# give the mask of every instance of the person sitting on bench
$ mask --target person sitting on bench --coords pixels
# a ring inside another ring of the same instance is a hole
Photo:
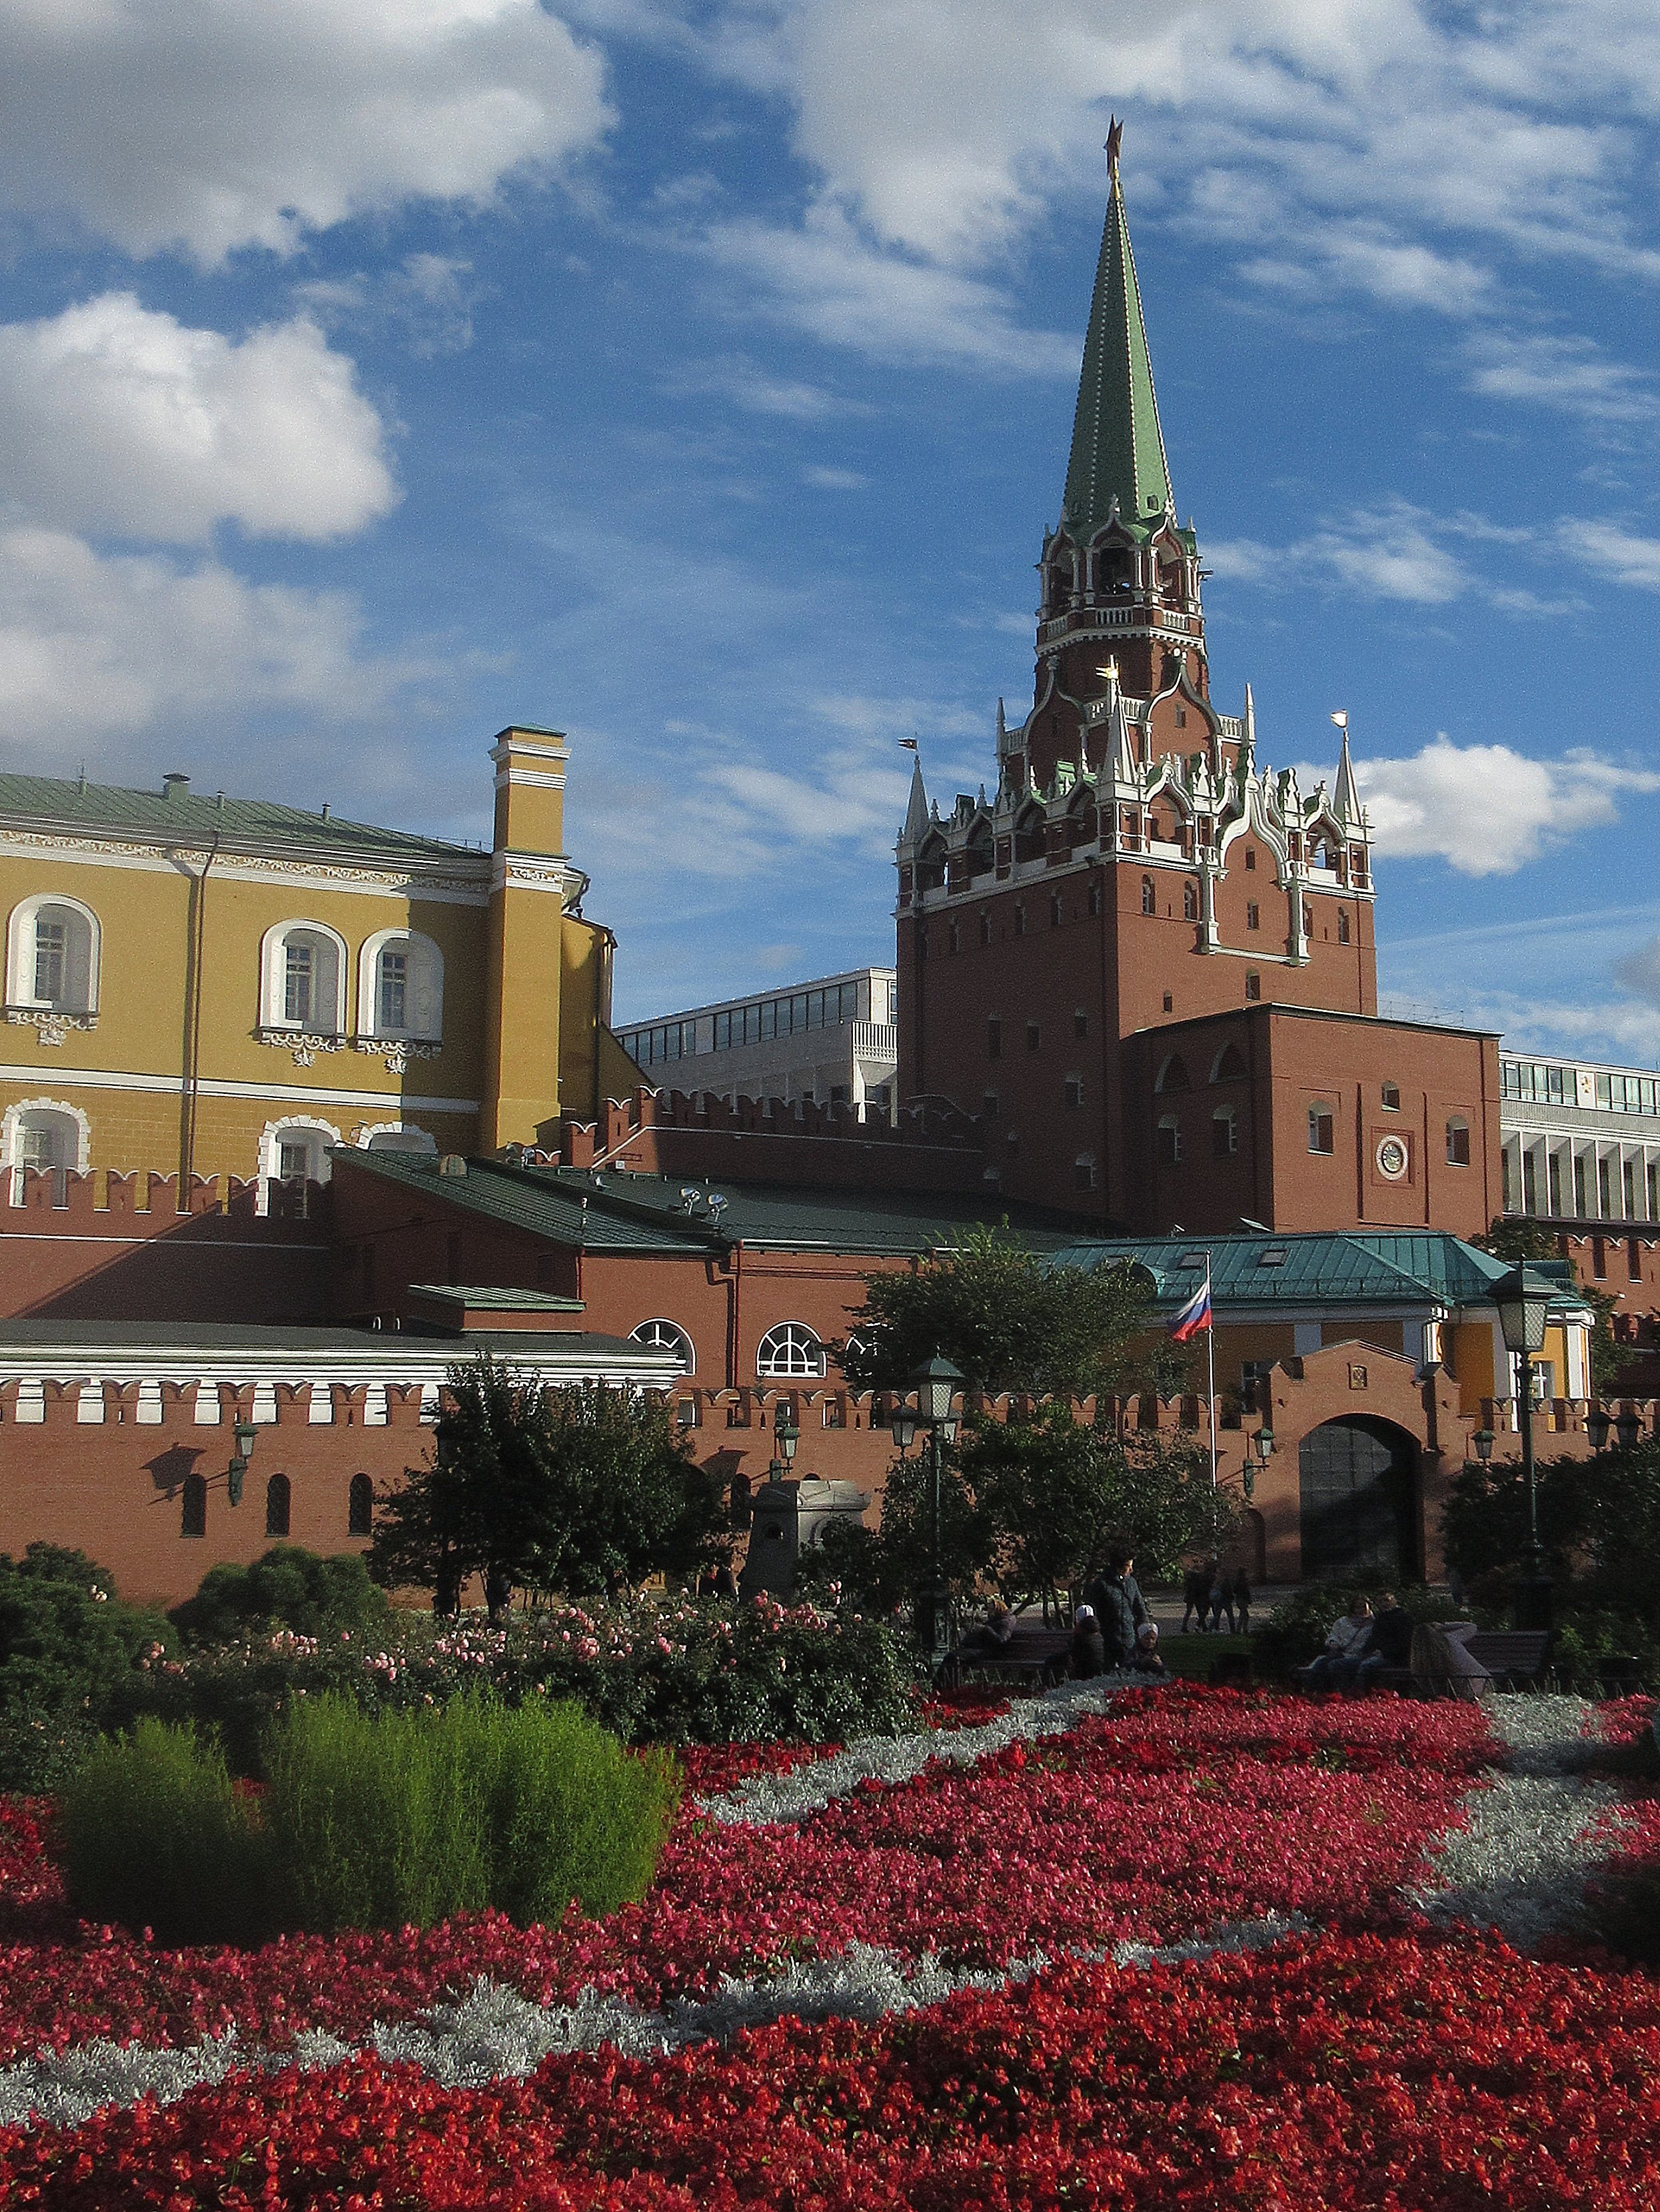
[[[1071,1675],[1077,1680],[1092,1680],[1106,1671],[1106,1655],[1100,1626],[1092,1607],[1080,1603],[1074,1614],[1069,1656]]]
[[[1138,1632],[1134,1653],[1128,1663],[1128,1670],[1147,1679],[1163,1680],[1170,1679],[1169,1670],[1158,1651],[1158,1628],[1150,1621],[1142,1626]]]
[[[994,1601],[988,1607],[986,1620],[962,1639],[959,1658],[982,1662],[994,1662],[1006,1653],[1014,1638],[1015,1620],[1006,1605]]]
[[[1404,1670],[1409,1668],[1414,1621],[1400,1606],[1392,1592],[1383,1592],[1364,1648],[1360,1649],[1355,1683],[1363,1692],[1386,1668]]]
[[[1358,1673],[1360,1656],[1369,1635],[1372,1616],[1371,1603],[1363,1595],[1354,1598],[1347,1612],[1334,1623],[1327,1636],[1324,1649],[1308,1668],[1308,1684],[1311,1689],[1346,1686]]]

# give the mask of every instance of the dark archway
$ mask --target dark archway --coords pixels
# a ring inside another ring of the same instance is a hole
[[[1420,1572],[1418,1445],[1407,1431],[1371,1417],[1346,1417],[1323,1424],[1304,1438],[1299,1446],[1301,1579],[1342,1579],[1388,1583],[1414,1579]]]

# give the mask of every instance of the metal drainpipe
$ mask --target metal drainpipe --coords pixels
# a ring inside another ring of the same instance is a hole
[[[190,980],[190,1004],[187,1014],[185,1064],[182,1100],[180,1166],[178,1204],[186,1206],[191,1180],[193,1175],[198,1092],[199,1042],[203,983],[203,962],[207,878],[220,848],[220,833],[216,831],[199,873],[192,876],[191,909],[187,924],[187,959]]]

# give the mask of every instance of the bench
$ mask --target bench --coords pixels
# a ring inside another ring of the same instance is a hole
[[[966,1672],[987,1679],[1008,1677],[1037,1684],[1050,1684],[1064,1678],[1071,1644],[1069,1632],[1017,1627],[1008,1644],[994,1650],[978,1644],[960,1644],[947,1654],[943,1670],[947,1683],[957,1686]]]
[[[1464,1650],[1500,1686],[1511,1688],[1536,1684],[1545,1672],[1551,1638],[1548,1631],[1476,1632],[1463,1638]]]

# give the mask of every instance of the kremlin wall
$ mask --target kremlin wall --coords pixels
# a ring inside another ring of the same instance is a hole
[[[1329,777],[1309,791],[1269,763],[1248,687],[1236,716],[1213,705],[1197,533],[1177,520],[1122,187],[1114,167],[1059,523],[1043,540],[1032,708],[1015,723],[999,708],[988,793],[931,799],[920,758],[896,850],[897,1074],[892,1107],[727,1098],[651,1085],[610,1026],[615,939],[582,911],[587,878],[564,849],[562,800],[571,750],[558,732],[513,727],[489,745],[496,823],[489,851],[192,788],[181,774],[149,793],[35,776],[0,776],[0,896],[7,919],[7,1063],[0,1066],[0,1550],[44,1539],[88,1549],[133,1596],[177,1601],[217,1559],[250,1559],[282,1538],[332,1552],[367,1543],[376,1497],[428,1449],[447,1366],[484,1347],[558,1386],[583,1377],[669,1393],[694,1454],[721,1474],[741,1531],[773,1464],[772,1425],[787,1408],[802,1433],[790,1490],[768,1489],[768,1514],[879,1504],[891,1450],[885,1401],[843,1387],[835,1355],[870,1272],[918,1266],[981,1223],[1002,1223],[1055,1267],[1134,1259],[1161,1309],[1181,1304],[1211,1258],[1222,1475],[1239,1475],[1265,1424],[1277,1448],[1255,1475],[1243,1561],[1259,1582],[1367,1567],[1389,1580],[1439,1573],[1438,1509],[1479,1429],[1514,1456],[1517,1408],[1488,1291],[1500,1268],[1468,1242],[1526,1201],[1502,1137],[1497,1036],[1378,1015],[1371,836],[1343,732]],[[1550,1212],[1560,1250],[1616,1297],[1632,1395],[1604,1403],[1629,1437],[1655,1431],[1660,1219],[1590,1226]],[[1540,1366],[1541,1456],[1589,1453],[1590,1307],[1565,1283]],[[1201,1433],[1208,1411],[1194,1392],[1110,1408],[1128,1426]],[[231,1504],[227,1468],[239,1419],[256,1431],[245,1496]],[[1382,1553],[1365,1501],[1387,1492],[1393,1521]]]

